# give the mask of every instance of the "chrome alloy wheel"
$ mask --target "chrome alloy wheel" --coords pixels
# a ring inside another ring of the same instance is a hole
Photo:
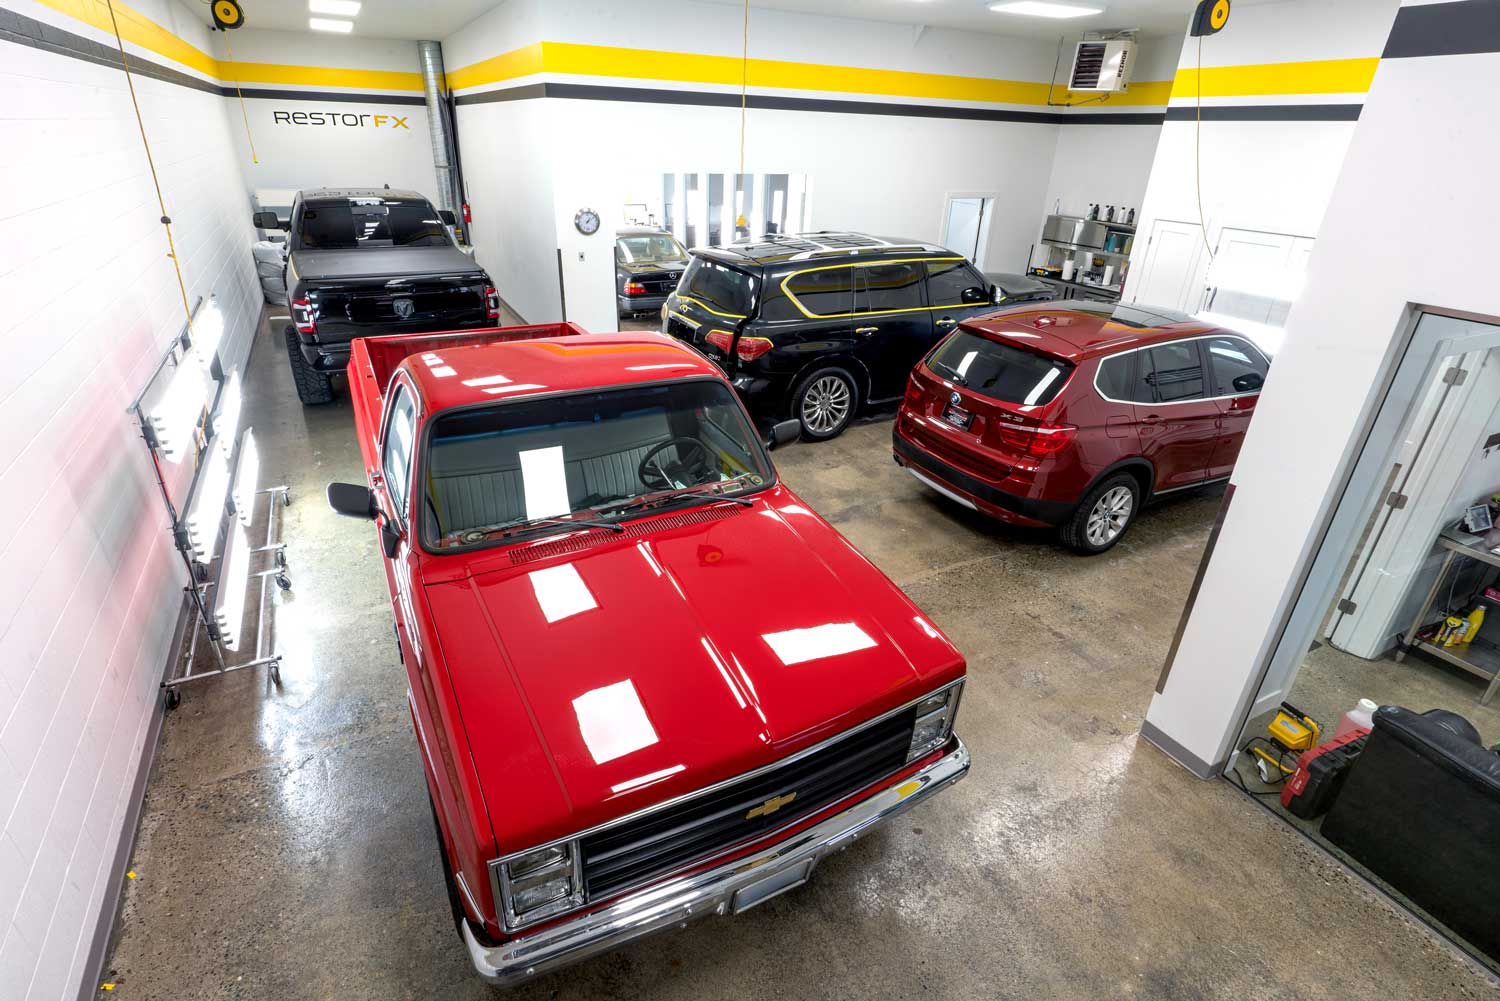
[[[847,419],[851,404],[851,394],[848,385],[836,375],[825,375],[810,385],[803,394],[800,410],[803,422],[813,433],[824,434],[835,430]]]
[[[1085,536],[1092,546],[1103,547],[1114,541],[1123,531],[1131,516],[1134,500],[1132,493],[1128,487],[1121,485],[1112,488],[1101,495],[1090,512],[1085,529]]]

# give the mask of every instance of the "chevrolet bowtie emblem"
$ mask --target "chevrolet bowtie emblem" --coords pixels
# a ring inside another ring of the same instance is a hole
[[[777,811],[783,806],[792,802],[797,795],[796,790],[783,795],[774,797],[755,807],[747,812],[745,819],[749,820],[768,815]]]

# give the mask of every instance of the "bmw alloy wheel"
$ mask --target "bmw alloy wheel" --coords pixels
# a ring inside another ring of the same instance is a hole
[[[1085,529],[1087,541],[1094,547],[1104,547],[1111,543],[1122,533],[1132,514],[1134,499],[1129,487],[1122,485],[1112,488],[1101,495],[1090,512]]]
[[[834,375],[825,375],[813,382],[804,392],[801,403],[800,412],[803,423],[814,433],[826,434],[839,428],[848,417],[851,405],[851,395],[848,385],[840,378]]]

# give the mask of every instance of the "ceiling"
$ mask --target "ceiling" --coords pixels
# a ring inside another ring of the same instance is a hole
[[[994,13],[987,9],[988,0],[751,0],[752,7],[939,27],[1020,37],[1054,39],[1089,31],[1137,28],[1144,34],[1183,34],[1197,0],[1060,0],[1077,4],[1105,8],[1104,14],[1064,19]],[[712,0],[738,5],[741,0]]]
[[[418,40],[425,39],[442,39],[499,4],[498,0],[362,0],[362,8],[353,21],[355,26],[351,34],[357,36]],[[309,13],[307,0],[241,0],[247,28],[307,32]],[[188,0],[188,6],[194,6],[193,0]]]

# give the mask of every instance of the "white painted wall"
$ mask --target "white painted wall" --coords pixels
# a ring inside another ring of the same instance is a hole
[[[1500,318],[1500,288],[1448,263],[1482,258],[1488,242],[1483,229],[1454,229],[1448,222],[1488,203],[1493,193],[1493,165],[1500,157],[1500,132],[1493,127],[1493,110],[1481,102],[1454,101],[1453,94],[1472,93],[1500,73],[1500,53],[1381,61],[1319,232],[1306,289],[1289,316],[1285,345],[1272,370],[1232,478],[1236,491],[1163,692],[1152,700],[1146,723],[1192,757],[1211,764],[1225,760],[1263,663],[1291,680],[1318,622],[1303,610],[1325,607],[1336,578],[1297,612],[1304,620],[1277,649],[1277,624],[1296,599],[1299,574],[1314,556],[1317,536],[1337,502],[1337,486],[1357,458],[1361,428],[1380,403],[1379,382],[1394,366],[1410,303],[1430,304]],[[1334,558],[1346,558],[1362,525],[1356,523]]]
[[[0,180],[8,194],[0,207],[0,300],[9,304],[0,326],[7,361],[0,371],[0,563],[0,736],[0,999],[72,999],[106,890],[123,876],[111,867],[164,668],[183,583],[143,445],[125,410],[160,351],[183,323],[183,311],[124,78],[120,71],[0,41]],[[254,237],[237,192],[243,183],[220,96],[140,78],[136,83],[191,297],[217,291],[226,318],[225,357],[238,364],[247,353],[261,301],[248,246]],[[134,8],[208,46],[187,10],[165,0],[134,0]],[[103,36],[41,5],[8,1],[6,6],[103,42]]]
[[[254,83],[244,85],[244,116],[237,96],[223,99],[246,182],[250,190],[382,186],[415,189],[436,201],[436,182],[425,106],[378,101],[353,102],[317,99],[317,92],[338,94],[342,88]],[[244,28],[233,33],[233,41],[226,49],[226,33],[214,33],[215,56],[240,62],[419,73],[417,46],[415,41]],[[259,91],[293,89],[310,95],[302,99],[256,97]],[[356,92],[416,96],[421,92],[359,86]],[[318,114],[321,118],[290,120],[276,112]],[[346,115],[368,116],[351,126]],[[251,137],[258,162],[251,160]]]

